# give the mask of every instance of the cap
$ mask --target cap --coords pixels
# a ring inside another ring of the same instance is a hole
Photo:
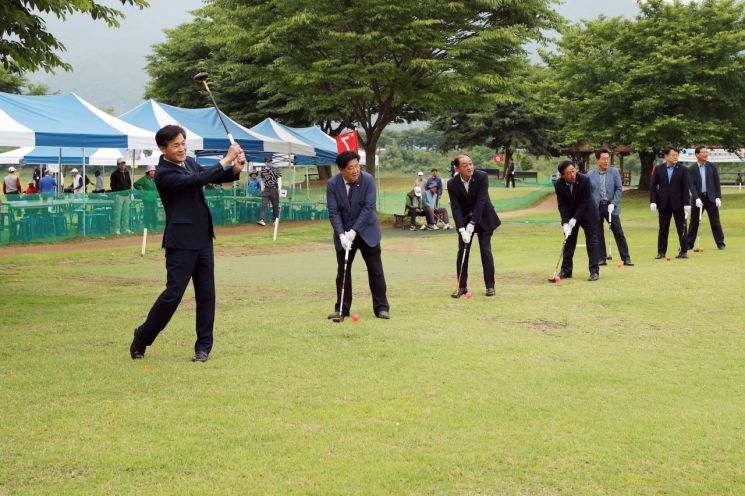
[[[438,188],[438,186],[437,182],[433,181],[429,181],[427,185],[428,188],[432,188],[433,187]]]
[[[9,167],[8,171],[11,172],[11,173],[16,171],[16,168],[14,167]]]
[[[414,192],[415,196],[421,196],[422,191],[421,188],[422,187],[417,186],[414,188]]]
[[[71,173],[75,173],[79,172],[78,169],[74,168],[71,170]]]
[[[123,157],[119,157],[117,160],[117,165],[121,163],[126,163],[126,161]]]
[[[258,172],[256,171],[251,171],[249,174],[249,176],[257,176],[258,174]]]
[[[151,164],[147,166],[146,173],[151,171],[155,171],[156,170],[156,166]]]
[[[422,176],[424,175],[422,171],[419,171],[417,175]]]

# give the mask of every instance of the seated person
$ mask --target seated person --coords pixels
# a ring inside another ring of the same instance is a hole
[[[427,219],[427,230],[438,230],[437,221],[437,216],[441,214],[443,217],[444,224],[443,229],[447,230],[451,229],[448,217],[447,209],[438,207],[439,196],[438,193],[438,186],[436,182],[430,182],[428,190],[423,193],[423,203]]]
[[[426,216],[426,211],[425,213],[422,197],[422,192],[421,187],[417,186],[407,194],[405,208],[404,216],[410,216],[411,221],[410,230],[416,230],[416,216]],[[423,225],[420,229],[424,229],[427,227]]]
[[[39,189],[35,186],[35,182],[34,181],[30,181],[27,188],[25,192],[27,194],[35,194],[39,193]]]

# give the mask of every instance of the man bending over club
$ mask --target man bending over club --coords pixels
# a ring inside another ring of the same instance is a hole
[[[360,156],[354,151],[344,151],[336,157],[339,173],[327,182],[327,202],[330,222],[333,228],[337,263],[337,273],[336,282],[337,296],[334,313],[330,314],[327,318],[340,322],[345,316],[349,316],[352,302],[352,265],[356,252],[360,251],[366,264],[374,312],[377,317],[383,319],[390,319],[390,308],[386,296],[387,290],[381,257],[381,233],[375,211],[376,203],[376,192],[373,177],[366,172],[361,172],[359,162]],[[347,251],[348,257],[345,263],[345,256]]]
[[[155,140],[162,154],[156,172],[155,181],[166,215],[166,224],[163,236],[163,246],[166,251],[166,263],[167,277],[166,287],[152,307],[145,322],[136,328],[130,348],[131,359],[143,359],[146,349],[166,326],[179,305],[189,281],[193,281],[196,303],[196,335],[194,362],[206,362],[213,345],[213,329],[215,314],[215,296],[213,243],[214,235],[211,215],[202,188],[209,183],[219,183],[237,181],[245,163],[244,153],[238,144],[233,144],[217,165],[202,168],[191,158],[186,155],[186,131],[178,125],[167,125],[156,133]]]

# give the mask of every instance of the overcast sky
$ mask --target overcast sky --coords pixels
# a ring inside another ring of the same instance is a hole
[[[32,82],[46,84],[51,91],[74,92],[100,108],[113,106],[117,115],[134,107],[143,101],[144,88],[149,78],[144,68],[152,46],[165,40],[164,29],[173,28],[192,19],[190,12],[202,6],[202,0],[150,0],[151,6],[141,11],[130,6],[124,7],[118,2],[107,0],[103,2],[126,12],[126,19],[122,20],[120,29],[110,29],[102,22],[94,22],[88,16],[74,15],[63,21],[53,17],[47,17],[47,27],[68,49],[62,56],[63,60],[73,65],[73,71],[68,73],[61,71],[54,75],[42,73],[27,75]],[[631,17],[637,13],[637,7],[634,0],[566,0],[555,9],[570,21],[594,18],[602,14],[608,17],[619,15]]]

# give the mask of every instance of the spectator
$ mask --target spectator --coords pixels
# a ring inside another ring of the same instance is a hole
[[[442,196],[443,190],[442,181],[438,174],[438,169],[431,169],[431,177],[427,181],[426,190],[424,191],[429,191],[431,183],[435,183],[437,186],[437,192],[438,198]]]
[[[279,199],[279,191],[281,188],[281,172],[272,165],[271,157],[265,160],[265,165],[260,174],[261,180],[261,190],[262,204],[260,212],[260,220],[256,223],[262,226],[266,226],[265,218],[268,205],[271,201],[273,217],[272,221],[276,220],[279,216],[280,212]]]
[[[156,227],[157,219],[157,200],[158,194],[155,182],[156,169],[155,165],[148,165],[144,176],[137,180],[133,185],[134,189],[142,192],[143,208],[143,220],[146,228],[152,230]]]
[[[404,215],[410,216],[410,230],[416,230],[416,216],[426,216],[422,199],[422,189],[418,186],[416,186],[407,194]],[[425,224],[419,229],[422,230],[426,229]]]
[[[438,207],[439,197],[437,190],[437,183],[430,181],[428,190],[423,193],[423,202],[428,221],[427,229],[432,230],[438,230],[437,221],[437,216],[442,214],[444,224],[443,229],[447,230],[451,229],[448,218],[447,209]]]
[[[425,191],[427,188],[427,182],[424,178],[424,175],[422,171],[417,172],[417,178],[416,178],[414,186],[420,188],[420,191]]]
[[[39,186],[40,193],[54,193],[56,189],[56,182],[50,171],[46,169],[44,176],[40,179]]]
[[[71,171],[72,178],[72,182],[70,186],[66,190],[66,192],[70,192],[76,194],[81,194],[85,193],[85,187],[83,177],[79,173],[78,169],[74,168]]]
[[[95,178],[95,187],[93,191],[91,192],[96,193],[105,193],[104,183],[102,175],[100,170],[96,170],[94,174]]]
[[[3,192],[6,196],[13,195],[20,195],[23,191],[21,185],[20,180],[17,175],[16,168],[14,167],[9,167],[8,171],[8,175],[4,178],[3,187]]]
[[[255,170],[249,173],[249,177],[247,181],[247,191],[249,196],[256,197],[260,196],[261,190],[261,181],[257,178],[258,174]]]
[[[41,173],[38,165],[35,165],[33,171],[32,178],[35,186],[38,192],[41,176]]]
[[[515,188],[515,166],[514,161],[510,158],[508,166],[506,167],[505,180],[505,187],[509,189],[510,182],[512,183],[512,187]]]
[[[30,181],[27,188],[25,192],[25,194],[38,194],[40,191],[35,185],[34,181]]]
[[[122,232],[128,234],[133,232],[129,228],[129,220],[131,197],[132,181],[124,159],[120,157],[117,161],[117,169],[111,174],[110,181],[110,190],[115,193],[114,200],[114,220],[113,222],[115,234],[118,235]]]

